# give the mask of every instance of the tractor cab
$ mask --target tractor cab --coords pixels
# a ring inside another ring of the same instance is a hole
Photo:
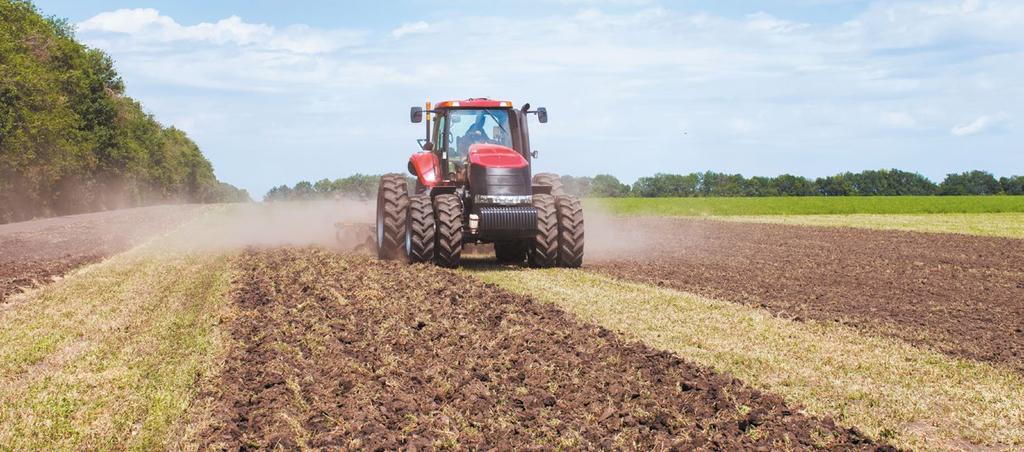
[[[420,189],[438,186],[464,186],[469,184],[475,167],[481,177],[484,168],[520,168],[525,177],[525,190],[517,190],[508,187],[495,191],[511,194],[529,195],[530,161],[535,155],[530,149],[527,119],[527,114],[537,114],[541,123],[547,122],[546,110],[542,108],[530,112],[528,104],[518,110],[513,108],[511,102],[477,98],[460,101],[447,101],[438,103],[432,109],[428,102],[426,109],[414,106],[411,111],[411,122],[421,123],[426,115],[426,138],[419,141],[423,153],[416,154],[410,161],[410,173],[417,176]],[[481,186],[484,191],[493,191]]]

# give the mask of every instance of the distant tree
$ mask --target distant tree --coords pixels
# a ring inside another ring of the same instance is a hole
[[[316,195],[320,197],[328,197],[333,195],[338,188],[334,181],[330,181],[332,180],[326,178],[319,180],[313,184],[312,188]]]
[[[817,194],[823,196],[846,196],[856,194],[852,180],[851,173],[844,173],[822,178],[817,178],[814,183]]]
[[[907,172],[895,169],[883,169],[881,170],[867,170],[857,174],[845,173],[846,178],[852,183],[852,190],[850,194],[869,196],[924,195],[930,195],[935,193],[937,186],[932,182],[920,174]]]
[[[582,177],[577,177],[566,175],[560,177],[565,192],[571,195],[576,196],[581,198],[590,196],[592,178],[584,176]]]
[[[751,197],[772,196],[778,196],[780,195],[779,191],[772,178],[759,176],[755,176],[746,180],[743,190],[743,196]]]
[[[1000,178],[1000,183],[1003,193],[1010,195],[1024,195],[1024,176],[1012,176],[1008,177],[1004,177]]]
[[[815,194],[815,189],[814,184],[807,179],[801,176],[796,176],[788,174],[784,174],[772,179],[772,184],[776,189],[779,196],[811,196]]]
[[[368,175],[356,174],[333,180],[325,178],[313,183],[306,181],[300,181],[291,187],[284,185],[273,187],[264,196],[264,201],[293,201],[348,198],[365,199],[370,199],[375,196],[380,175]],[[410,186],[416,182],[410,181]]]
[[[375,199],[380,175],[364,175],[359,173],[343,178],[334,181],[335,192],[335,196],[360,199]],[[412,181],[410,187],[416,182]]]
[[[724,197],[737,196],[743,196],[746,183],[746,179],[741,174],[729,174],[707,171],[700,175],[700,185],[699,192],[700,196],[720,196]]]
[[[301,181],[296,183],[292,190],[292,198],[296,200],[309,200],[314,199],[317,197],[315,192],[311,183],[307,181]]]
[[[652,177],[644,177],[640,178],[634,183],[632,191],[636,196],[645,197],[692,197],[698,195],[700,180],[700,176],[695,173],[683,175],[659,173]]]
[[[597,197],[622,197],[629,196],[630,192],[630,187],[622,183],[614,176],[605,174],[599,174],[594,177],[590,185],[590,196]]]
[[[264,201],[288,201],[292,200],[292,190],[289,186],[285,185],[281,185],[273,188],[264,196]]]
[[[999,194],[1002,190],[1000,183],[992,174],[984,171],[975,170],[958,174],[948,174],[946,178],[939,186],[939,194],[946,195],[990,195]]]

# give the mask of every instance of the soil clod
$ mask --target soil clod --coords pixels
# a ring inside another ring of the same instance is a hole
[[[208,448],[414,448],[490,448],[496,446],[562,448],[619,448],[804,449],[815,448],[874,449],[878,447],[856,432],[795,412],[776,396],[756,391],[729,377],[684,361],[672,354],[622,340],[603,328],[583,323],[552,306],[540,304],[435,266],[397,264],[354,255],[345,256],[317,249],[251,250],[240,257],[233,295],[239,314],[226,325],[235,343],[220,376],[203,389],[199,406],[210,407],[208,429],[200,434]],[[340,298],[318,297],[322,293],[335,293]]]

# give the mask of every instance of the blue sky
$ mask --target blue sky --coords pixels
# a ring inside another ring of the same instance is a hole
[[[249,189],[257,198],[273,185],[362,173],[402,172],[423,127],[408,123],[408,106],[430,101],[483,96],[548,107],[551,121],[531,128],[538,170],[577,175],[613,174],[628,182],[656,172],[726,171],[754,175],[796,174],[813,177],[844,171],[893,167],[920,172],[937,181],[949,172],[983,168],[998,175],[1024,174],[1024,82],[1024,2],[991,0],[883,1],[822,0],[716,1],[598,0],[360,2],[41,0],[36,2],[44,13],[68,18],[78,25],[78,38],[113,55],[132,95],[162,122],[186,130],[212,160],[220,179]]]

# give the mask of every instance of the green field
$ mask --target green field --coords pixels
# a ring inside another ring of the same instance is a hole
[[[835,215],[858,214],[926,214],[949,213],[1024,213],[1024,196],[917,196],[861,197],[753,197],[681,198],[602,198],[585,200],[585,208],[602,211],[617,215],[685,216],[749,216],[772,215]]]

